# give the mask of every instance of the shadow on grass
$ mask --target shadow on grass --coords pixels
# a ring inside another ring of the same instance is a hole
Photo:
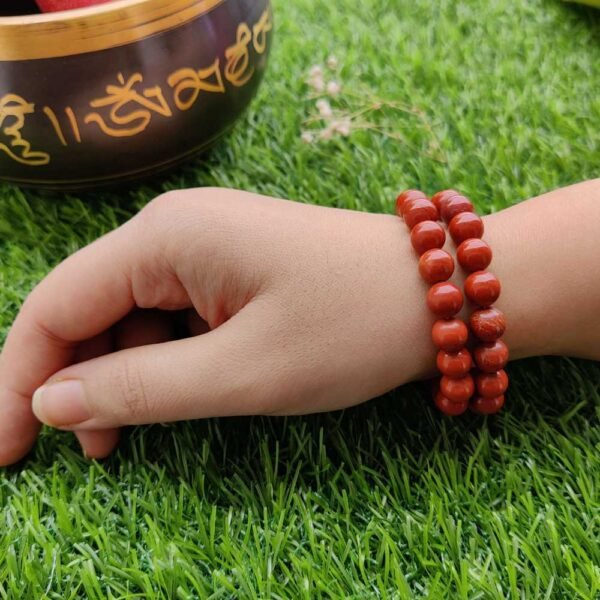
[[[572,19],[574,25],[581,24],[589,28],[596,41],[600,41],[600,8],[596,8],[583,4],[578,3],[573,1],[555,0],[557,4],[563,6],[565,10],[565,14]]]

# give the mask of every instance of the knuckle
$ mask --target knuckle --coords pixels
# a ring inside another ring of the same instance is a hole
[[[205,187],[185,190],[173,190],[162,193],[147,204],[142,211],[148,218],[155,218],[164,219],[165,215],[176,213],[180,211],[187,211],[193,204],[196,208],[199,206],[208,206],[212,200],[224,192],[218,188]]]
[[[43,302],[44,295],[39,283],[34,290],[27,296],[22,305],[17,318],[21,323],[25,323],[30,331],[38,337],[52,342],[53,346],[59,348],[63,347],[68,348],[70,344],[69,339],[64,339],[59,335],[54,332],[52,328],[46,325],[46,306]]]
[[[131,356],[123,356],[115,368],[113,375],[113,391],[117,398],[117,411],[121,413],[118,417],[133,424],[145,422],[152,418],[152,409],[148,387],[144,377],[138,360]]]
[[[37,317],[35,303],[35,297],[32,291],[25,299],[20,307],[19,312],[18,319],[21,321],[30,321],[37,322]]]
[[[138,215],[139,219],[147,227],[149,226],[153,228],[162,224],[174,213],[176,208],[181,204],[182,193],[177,191],[169,191],[158,196],[151,201],[142,209]]]
[[[205,228],[215,221],[222,212],[220,203],[215,201],[218,197],[214,188],[198,188],[186,190],[176,190],[163,193],[152,200],[138,213],[137,221],[144,234],[151,240],[162,233],[177,229],[185,229],[192,223],[205,223]]]
[[[226,253],[231,244],[238,246],[246,240],[245,232],[249,231],[247,219],[242,216],[244,213],[238,209],[242,192],[221,188],[207,187],[167,192],[152,200],[139,214],[138,225],[141,231],[141,237],[151,245],[161,244],[174,252],[186,252],[190,247],[212,255],[216,252],[221,256]]]
[[[29,293],[26,297],[21,306],[20,311],[21,315],[28,317],[36,316],[36,311],[39,298],[43,295],[43,291],[42,287],[43,281],[37,284]]]

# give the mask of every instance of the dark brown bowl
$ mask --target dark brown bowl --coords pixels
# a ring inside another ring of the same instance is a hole
[[[35,186],[58,188],[82,188],[143,176],[169,166],[209,146],[233,125],[252,99],[265,69],[272,36],[271,0],[118,0],[95,7],[53,14],[0,18],[0,180]]]

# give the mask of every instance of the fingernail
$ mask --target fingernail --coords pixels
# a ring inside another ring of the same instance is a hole
[[[40,421],[55,427],[64,427],[79,424],[91,418],[86,401],[82,383],[78,380],[64,380],[47,384],[37,389],[33,395],[32,404],[33,412]]]

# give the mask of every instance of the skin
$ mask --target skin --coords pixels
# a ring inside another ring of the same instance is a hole
[[[19,461],[33,446],[41,423],[75,432],[87,456],[101,458],[116,447],[120,426],[232,415],[288,415],[334,410],[360,403],[410,381],[426,378],[434,372],[435,350],[429,334],[433,320],[424,303],[427,285],[420,279],[407,228],[398,217],[318,207],[229,190],[207,188],[170,193],[155,200],[130,221],[64,261],[31,292],[14,323],[0,357],[0,465]],[[542,354],[571,355],[600,361],[600,274],[597,257],[600,250],[600,179],[548,193],[485,218],[485,237],[495,253],[491,268],[505,287],[496,306],[506,313],[509,325],[505,338],[513,359]],[[174,333],[185,324],[192,335],[182,339]],[[77,408],[75,391],[84,391],[83,405]],[[463,275],[458,268],[452,280],[462,285]]]

